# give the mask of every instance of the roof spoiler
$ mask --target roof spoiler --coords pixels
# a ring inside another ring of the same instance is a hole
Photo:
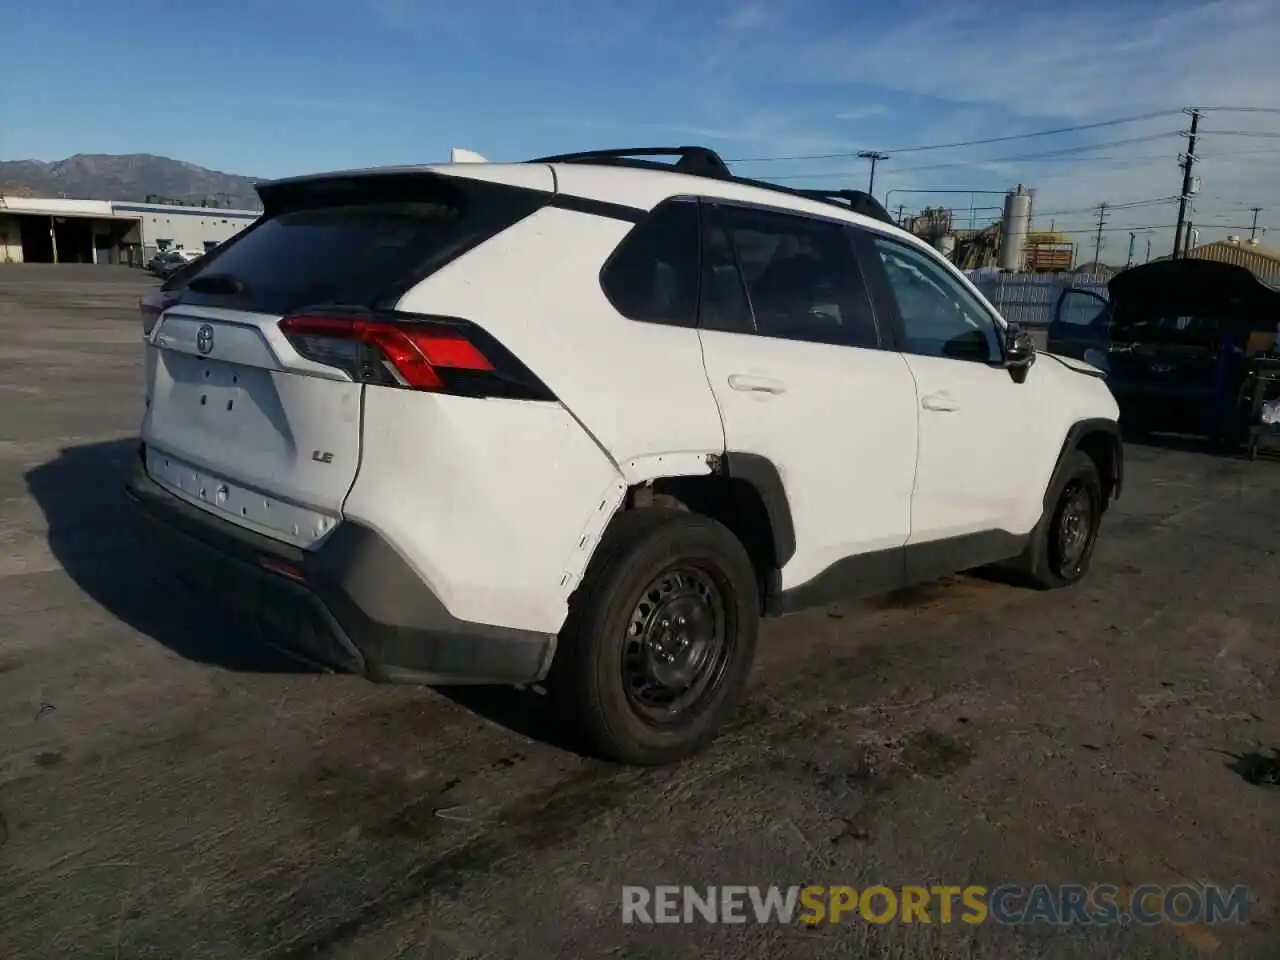
[[[891,224],[896,223],[883,206],[868,193],[856,190],[795,189],[768,182],[735,176],[721,157],[708,147],[681,146],[597,150],[543,157],[528,162],[537,163],[571,163],[657,169],[734,182],[830,204]],[[674,157],[674,163],[648,159],[655,157]]]
[[[483,156],[478,153],[462,148],[451,148],[450,155],[450,163],[488,163],[489,161]]]

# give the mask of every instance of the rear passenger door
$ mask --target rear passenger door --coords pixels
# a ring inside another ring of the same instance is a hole
[[[847,227],[839,222],[726,203],[703,203],[703,273],[699,319],[706,371],[723,419],[727,450],[748,452],[769,459],[783,479],[795,529],[795,553],[782,568],[783,589],[797,587],[830,570],[833,577],[814,583],[810,593],[849,587],[869,592],[898,585],[902,549],[910,530],[910,504],[916,460],[916,396],[911,373],[900,355],[883,347]],[[819,603],[827,597],[810,595],[805,600]]]

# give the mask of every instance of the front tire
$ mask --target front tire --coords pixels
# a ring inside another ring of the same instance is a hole
[[[1077,450],[1069,453],[1055,480],[1047,501],[1048,506],[1022,560],[1022,571],[1032,586],[1041,589],[1056,589],[1077,583],[1087,574],[1096,545],[1104,506],[1103,491],[1097,467],[1089,455]]]
[[[617,762],[641,765],[670,763],[698,752],[713,740],[725,715],[741,693],[754,657],[760,613],[757,577],[744,546],[726,527],[704,516],[668,508],[642,508],[624,512],[610,525],[572,602],[552,671],[552,687],[595,753]]]

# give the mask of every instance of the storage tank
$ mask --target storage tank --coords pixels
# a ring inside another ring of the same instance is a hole
[[[1007,193],[1005,201],[999,266],[1003,269],[1011,271],[1019,271],[1024,269],[1024,257],[1026,238],[1029,231],[1032,200],[1031,192],[1019,184],[1014,191]]]
[[[935,249],[945,257],[950,260],[954,260],[954,256],[956,248],[956,237],[952,234],[942,234],[934,242]]]

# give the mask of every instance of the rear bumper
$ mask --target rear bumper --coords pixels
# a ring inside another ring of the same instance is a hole
[[[555,636],[457,620],[387,541],[370,529],[350,522],[341,523],[315,551],[306,551],[244,529],[193,506],[152,481],[139,458],[127,486],[139,539],[157,560],[197,592],[261,627],[270,641],[322,666],[362,674],[376,680],[447,684],[512,684],[538,682],[546,676],[555,648]]]

